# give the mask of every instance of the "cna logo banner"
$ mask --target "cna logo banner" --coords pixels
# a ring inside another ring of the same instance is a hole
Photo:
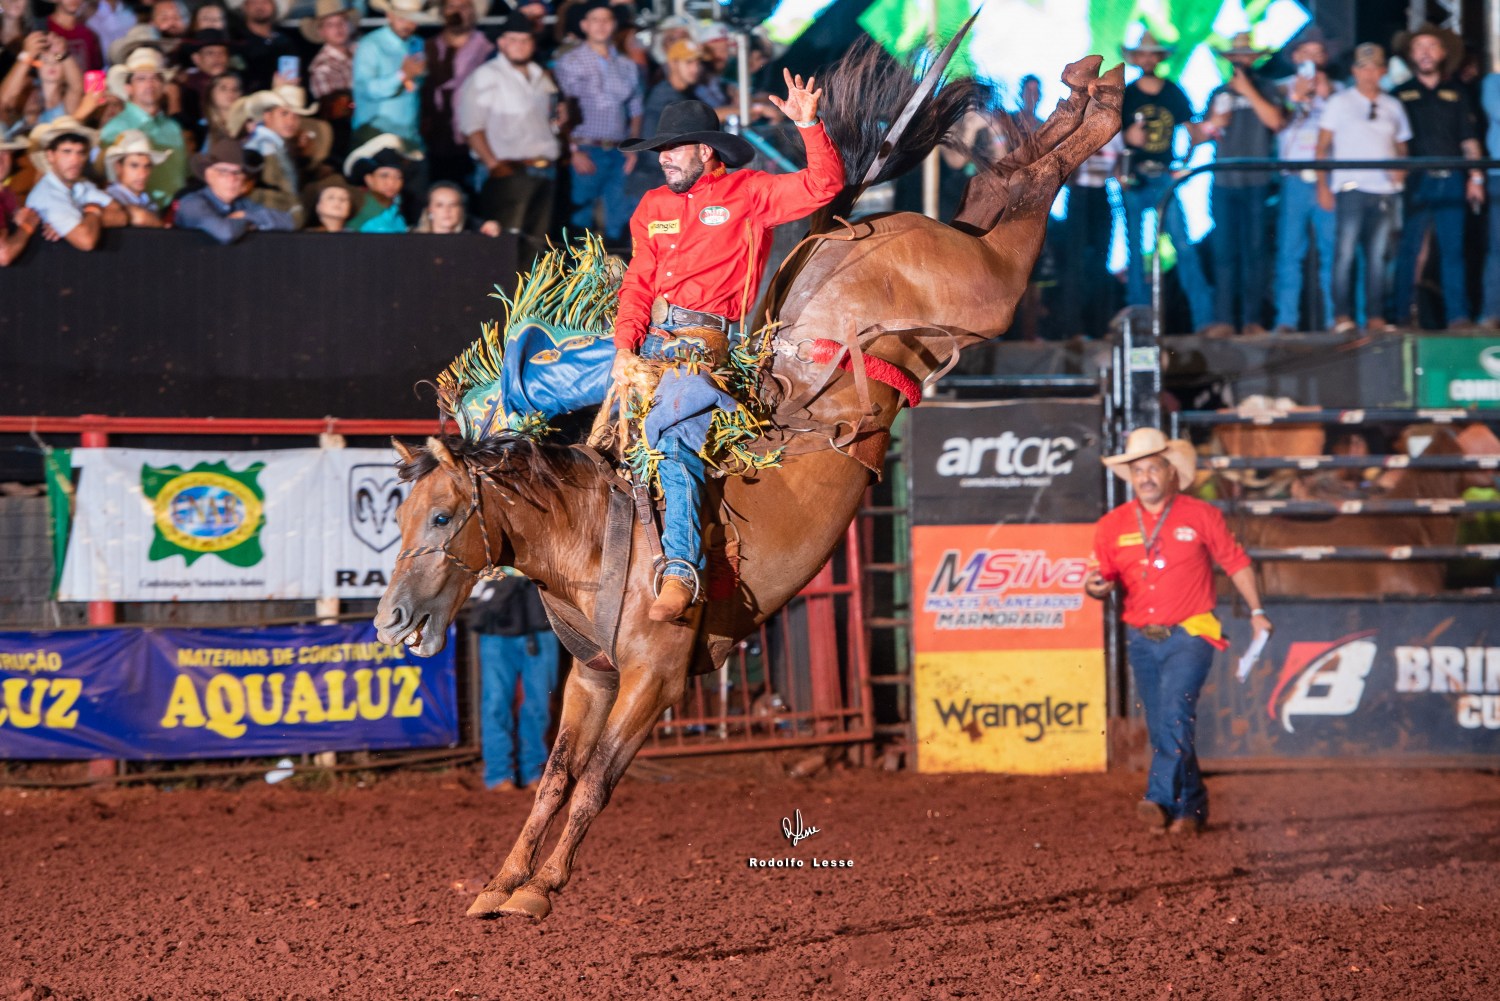
[[[77,449],[72,455],[79,482],[58,600],[258,600],[380,596],[388,582],[400,540],[398,510],[408,488],[395,476],[395,452],[383,449],[307,449],[217,453],[121,449]]]

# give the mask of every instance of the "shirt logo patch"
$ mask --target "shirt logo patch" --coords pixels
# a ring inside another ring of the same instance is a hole
[[[1120,534],[1117,540],[1117,546],[1123,547],[1135,545],[1144,545],[1144,540],[1142,535],[1138,532]]]
[[[658,235],[675,235],[680,233],[680,219],[656,220],[648,223],[648,237],[654,237]]]
[[[1177,541],[1187,543],[1193,542],[1196,538],[1196,532],[1190,527],[1182,526],[1174,529],[1174,537]]]
[[[721,206],[707,206],[699,212],[699,219],[704,225],[717,226],[729,221],[731,214],[728,208]]]

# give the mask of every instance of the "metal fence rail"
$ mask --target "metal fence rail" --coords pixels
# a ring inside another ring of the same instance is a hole
[[[1386,469],[1479,470],[1483,471],[1500,469],[1500,456],[1438,455],[1434,456],[1382,455],[1359,456],[1355,455],[1280,457],[1215,456],[1200,458],[1199,468],[1219,470],[1268,470],[1291,469],[1300,470],[1381,468]]]
[[[1246,551],[1252,560],[1333,561],[1432,561],[1466,559],[1500,560],[1500,544],[1473,544],[1469,545],[1405,546],[1384,547],[1376,546],[1319,546],[1275,547],[1246,547]]]
[[[1313,424],[1334,425],[1359,425],[1377,423],[1429,423],[1443,425],[1473,422],[1500,423],[1500,411],[1454,408],[1419,409],[1403,408],[1368,408],[1364,409],[1317,409],[1278,414],[1242,415],[1234,411],[1183,411],[1173,415],[1174,422],[1179,425],[1204,426],[1248,424],[1258,426]]]
[[[1377,498],[1337,500],[1263,500],[1243,499],[1213,500],[1213,505],[1227,512],[1257,515],[1417,515],[1467,514],[1500,512],[1500,500],[1469,500],[1438,498],[1400,499]]]

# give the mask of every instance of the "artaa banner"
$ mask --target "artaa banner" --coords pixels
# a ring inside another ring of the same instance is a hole
[[[1102,412],[1098,400],[1043,399],[1033,400],[963,402],[927,402],[910,413],[913,518],[915,524],[983,525],[1002,523],[1081,522],[1097,519],[1102,498],[1100,435]]]
[[[237,629],[120,629],[44,632],[0,632],[0,759],[112,758],[129,760],[260,756],[323,751],[455,746],[458,736],[453,636],[441,654],[427,659],[415,659],[405,647],[380,644],[370,623]]]
[[[408,489],[396,476],[396,452],[385,449],[309,449],[244,452],[189,452],[107,448],[73,450],[72,461],[80,476],[58,601],[254,600],[379,597],[384,591],[401,538],[396,512]]]
[[[1198,752],[1204,760],[1421,759],[1500,756],[1500,626],[1493,603],[1386,601],[1279,604],[1268,608],[1277,630],[1244,684],[1235,680],[1234,663],[1249,641],[1249,622],[1222,604],[1218,611],[1232,646],[1218,656],[1198,705]]]

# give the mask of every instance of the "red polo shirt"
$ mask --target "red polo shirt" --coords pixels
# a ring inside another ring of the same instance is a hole
[[[1096,528],[1093,557],[1104,579],[1119,582],[1124,587],[1123,620],[1130,626],[1175,625],[1193,616],[1214,610],[1216,604],[1212,568],[1215,563],[1229,576],[1250,565],[1250,559],[1230,533],[1220,512],[1207,502],[1188,496],[1176,495],[1148,559],[1144,540],[1153,534],[1158,518],[1132,500],[1115,508],[1102,517]],[[1153,565],[1158,558],[1166,564],[1160,569]]]
[[[800,130],[807,152],[808,167],[797,173],[774,175],[755,170],[705,172],[688,192],[680,194],[663,185],[644,195],[631,219],[633,256],[623,280],[614,330],[614,341],[619,348],[634,349],[645,340],[653,300],[659,295],[685,309],[715,313],[732,321],[742,319],[743,303],[753,306],[772,244],[772,227],[803,217],[831,201],[844,185],[844,164],[821,124]]]

